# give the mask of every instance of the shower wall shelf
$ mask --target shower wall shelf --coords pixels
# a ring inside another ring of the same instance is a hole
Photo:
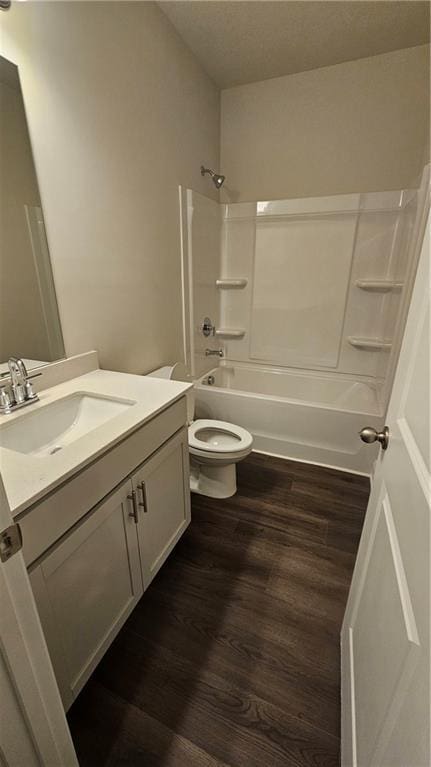
[[[402,289],[404,283],[395,281],[383,280],[370,280],[358,279],[355,284],[359,288],[366,291],[373,292],[379,292],[383,293],[399,291]]]
[[[244,288],[247,284],[247,279],[216,279],[216,287],[224,289],[237,289]]]
[[[388,340],[376,338],[365,338],[348,336],[348,340],[349,344],[355,348],[365,350],[371,350],[375,351],[384,350],[390,350],[392,346],[392,342]]]
[[[236,339],[243,338],[245,334],[245,329],[217,329],[215,332],[215,336],[224,338],[229,339]]]

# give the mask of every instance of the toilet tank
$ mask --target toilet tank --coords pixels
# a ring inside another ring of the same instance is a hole
[[[146,376],[168,380],[182,381],[188,383],[193,383],[193,382],[184,364],[180,362],[178,362],[171,366],[164,366],[156,369],[148,374]],[[190,389],[186,394],[187,412],[187,419],[189,424],[193,422],[195,407],[195,394],[194,389]]]

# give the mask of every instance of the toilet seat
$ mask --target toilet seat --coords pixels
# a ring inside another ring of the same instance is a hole
[[[252,450],[253,444],[253,436],[245,429],[234,424],[222,421],[206,419],[199,419],[193,421],[195,410],[194,389],[190,388],[186,393],[188,427],[188,450],[190,457],[190,488],[192,492],[211,498],[222,499],[232,497],[237,491],[236,470],[236,464],[246,458]],[[184,365],[178,364],[165,366],[154,371],[149,375],[155,378],[190,381]]]
[[[241,427],[227,422],[207,419],[198,419],[189,426],[188,433],[189,448],[194,451],[204,454],[206,453],[226,455],[231,453],[235,455],[251,449],[253,442],[253,438],[251,434]]]

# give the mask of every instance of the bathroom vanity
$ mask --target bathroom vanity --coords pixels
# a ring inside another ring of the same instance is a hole
[[[23,553],[61,695],[66,711],[72,703],[141,596],[190,522],[190,505],[186,405],[187,384],[97,370],[40,393],[40,401],[25,413],[3,418],[0,424],[0,456],[5,484],[23,539]]]

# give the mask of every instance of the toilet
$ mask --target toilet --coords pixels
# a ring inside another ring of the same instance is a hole
[[[246,429],[227,422],[209,419],[200,419],[194,420],[195,401],[194,392],[192,389],[187,395],[188,439],[190,459],[190,488],[192,492],[215,498],[228,498],[235,494],[237,489],[236,478],[236,464],[247,456],[251,452],[253,444],[253,437]],[[185,367],[181,362],[171,366],[164,366],[153,371],[147,376],[180,381],[190,381]]]

